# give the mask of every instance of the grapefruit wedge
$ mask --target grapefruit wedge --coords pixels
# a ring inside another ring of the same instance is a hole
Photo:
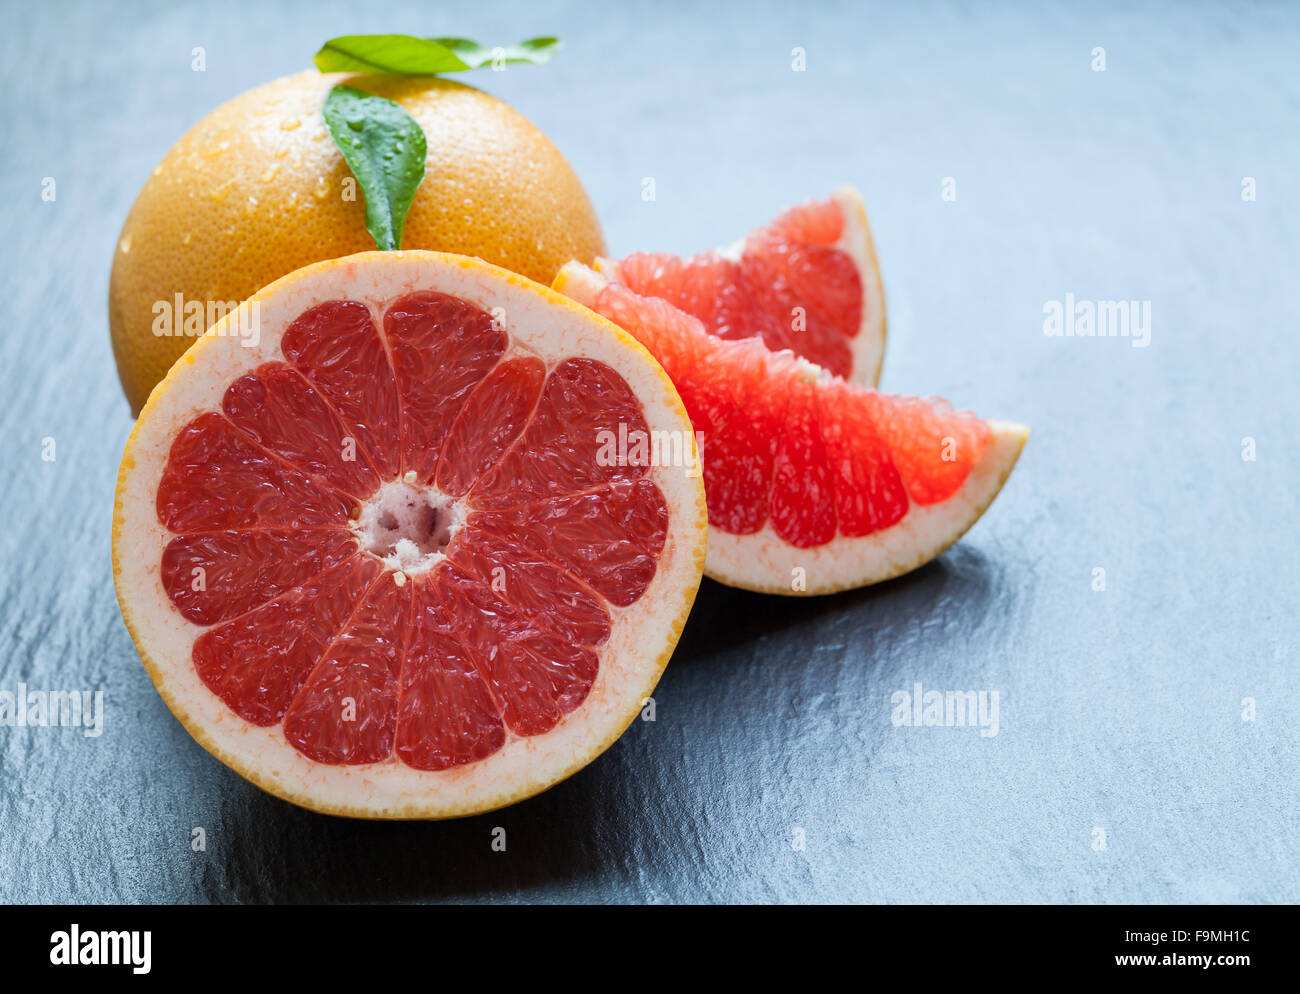
[[[684,469],[600,457],[600,440],[608,430],[673,433],[694,441],[687,415],[670,381],[644,348],[606,320],[522,276],[461,256],[417,251],[361,254],[309,266],[272,283],[207,332],[154,390],[126,446],[118,480],[113,532],[113,574],[123,617],[160,695],[192,735],[221,761],[271,793],[317,811],[361,817],[441,818],[490,810],[537,793],[585,765],[614,741],[644,706],[677,640],[701,577],[707,531],[702,482]]]
[[[938,401],[881,394],[842,379],[788,351],[772,352],[757,339],[728,340],[709,334],[700,321],[662,299],[640,295],[575,261],[562,268],[554,286],[614,321],[638,339],[660,361],[679,390],[699,436],[710,523],[707,574],[726,584],[762,592],[802,595],[827,593],[890,579],[925,564],[959,539],[993,501],[1015,464],[1029,432],[1022,424],[983,420]]]
[[[621,260],[597,259],[596,269],[640,295],[659,297],[699,319],[708,332],[728,340],[758,337],[773,351],[787,349],[837,375],[871,387],[877,384],[885,348],[886,325],[883,287],[867,216],[860,193],[851,186],[840,186],[827,201],[811,201],[785,211],[777,219],[728,248],[684,258],[662,253],[634,253]]]

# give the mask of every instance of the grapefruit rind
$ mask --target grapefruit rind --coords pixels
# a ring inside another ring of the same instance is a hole
[[[959,540],[992,504],[1015,465],[1030,432],[1026,426],[1008,421],[990,420],[991,439],[957,492],[939,504],[919,505],[909,499],[907,514],[894,525],[858,538],[837,534],[831,541],[809,548],[800,548],[777,536],[770,520],[757,532],[739,535],[711,526],[705,575],[726,585],[757,592],[793,596],[815,596],[861,587],[901,576],[929,562]],[[594,305],[608,278],[574,261],[563,267],[552,287],[589,306]]]
[[[836,247],[849,254],[857,266],[863,288],[862,311],[863,316],[859,334],[850,341],[854,362],[851,380],[873,388],[878,384],[886,349],[887,321],[883,284],[874,243],[863,198],[856,188],[848,184],[837,187],[832,193],[832,199],[840,206],[845,222],[845,228]]]
[[[705,557],[707,514],[702,480],[678,467],[653,467],[648,475],[661,489],[669,510],[668,536],[652,582],[641,598],[627,608],[609,607],[612,626],[595,683],[585,701],[550,732],[528,738],[510,735],[501,750],[478,762],[441,771],[419,771],[394,759],[366,765],[327,765],[310,760],[288,744],[281,726],[256,727],[235,714],[200,680],[191,657],[194,641],[206,630],[183,619],[164,590],[160,572],[161,552],[171,535],[157,519],[155,496],[175,433],[202,412],[219,409],[224,391],[234,379],[263,363],[282,358],[278,344],[285,329],[302,312],[321,301],[351,297],[375,307],[414,290],[436,290],[464,298],[499,316],[514,344],[551,361],[579,354],[603,361],[621,375],[641,401],[650,430],[682,431],[694,445],[688,415],[668,377],[645,349],[621,329],[577,303],[530,280],[477,259],[427,251],[362,253],[305,267],[270,284],[209,329],[154,388],[126,444],[117,481],[112,551],[115,586],[123,617],[144,664],[168,708],[197,741],[224,764],[269,793],[317,812],[363,818],[422,819],[461,817],[500,808],[536,794],[575,773],[611,745],[631,723],[650,696],[680,636],[700,581]],[[260,342],[248,348],[233,333],[252,307],[260,310]]]

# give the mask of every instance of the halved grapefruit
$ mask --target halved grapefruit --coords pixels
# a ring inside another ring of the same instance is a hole
[[[724,339],[760,338],[773,351],[787,349],[841,377],[873,387],[877,383],[884,354],[886,330],[884,295],[876,254],[862,197],[852,186],[840,186],[827,201],[811,201],[784,211],[777,219],[728,248],[683,258],[663,253],[635,253],[620,260],[597,259],[597,271],[641,295],[659,297],[699,319],[707,331]]]
[[[711,525],[706,572],[723,583],[756,591],[797,595],[826,593],[890,579],[924,564],[958,540],[992,502],[1015,465],[1029,431],[1023,425],[981,419],[936,400],[885,395],[849,382],[787,351],[773,352],[756,339],[728,340],[709,334],[699,320],[662,299],[639,295],[575,261],[562,268],[554,287],[606,316],[636,337],[663,365],[680,393],[698,434]]]
[[[162,698],[194,737],[221,761],[273,794],[317,811],[362,817],[439,818],[490,810],[539,792],[582,767],[612,743],[645,704],[679,636],[700,579],[707,535],[704,493],[698,471],[602,456],[602,440],[610,430],[694,436],[671,381],[641,346],[607,321],[545,287],[475,259],[415,251],[360,254],[303,268],[271,284],[210,330],[155,389],[127,443],[118,480],[113,533],[114,578],[124,619]]]

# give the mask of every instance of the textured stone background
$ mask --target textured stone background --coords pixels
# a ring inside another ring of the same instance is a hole
[[[0,728],[0,899],[7,901],[1297,901],[1298,887],[1297,450],[1295,443],[1300,132],[1299,10],[1118,4],[1085,14],[1060,6],[906,5],[475,4],[442,16],[428,3],[17,4],[6,1],[0,67],[8,102],[0,223],[6,239],[0,365],[7,527],[1,531],[0,687],[103,689],[106,731]],[[757,598],[707,583],[658,695],[658,722],[637,725],[599,761],[550,793],[498,814],[447,824],[362,824],[313,816],[262,794],[207,756],[170,716],[137,660],[114,601],[108,552],[113,480],[130,421],[109,353],[105,300],[114,239],[138,188],[167,147],[210,108],[255,84],[304,67],[322,39],[354,30],[464,35],[494,42],[556,32],[567,46],[550,66],[474,76],[540,125],[572,159],[602,213],[611,249],[693,250],[730,241],[787,203],[853,180],[866,194],[883,262],[892,332],[882,385],[1029,422],[1035,433],[1003,496],[964,542],[925,570],[879,588],[806,603]],[[1151,300],[1152,343],[1045,338],[1042,305],[1065,296]],[[920,681],[926,688],[999,690],[1000,733],[892,727],[889,696]],[[208,853],[190,853],[191,827],[207,828]],[[489,832],[506,827],[509,852],[490,853]],[[192,47],[207,49],[207,72],[189,70]],[[807,49],[807,72],[790,71],[792,47]],[[43,177],[57,178],[58,201],[41,202]],[[1106,48],[1106,72],[1089,70],[1094,46]],[[957,201],[939,198],[943,177],[956,178]],[[1093,567],[1107,569],[1106,592],[1090,589]],[[645,176],[657,180],[657,202],[639,198]],[[1256,439],[1258,461],[1242,461],[1243,436]],[[1245,176],[1257,181],[1257,202],[1240,197]],[[54,463],[39,456],[45,437],[58,443]],[[1245,697],[1257,700],[1256,721],[1242,721]]]

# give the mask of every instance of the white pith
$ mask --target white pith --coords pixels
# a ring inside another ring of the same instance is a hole
[[[494,314],[512,338],[507,358],[528,353],[551,365],[574,355],[603,361],[620,374],[641,401],[649,429],[680,432],[693,439],[683,406],[661,369],[639,344],[607,321],[527,279],[478,261],[434,252],[366,253],[308,267],[271,284],[218,324],[183,356],[151,396],[129,441],[118,480],[113,553],[118,597],[127,625],[159,691],[175,715],[211,753],[266,790],[318,811],[365,817],[454,817],[496,808],[539,792],[581,768],[614,741],[645,704],[681,631],[699,582],[704,550],[705,505],[701,480],[675,467],[651,467],[647,476],[662,490],[669,511],[668,536],[653,581],[639,600],[625,609],[609,605],[611,636],[599,649],[601,669],[586,700],[549,733],[524,739],[510,734],[503,748],[482,761],[444,771],[417,771],[393,758],[377,764],[335,767],[311,761],[287,743],[279,726],[257,727],[238,717],[200,681],[190,657],[193,643],[206,629],[187,622],[172,605],[159,576],[162,550],[172,535],[158,522],[154,497],[175,433],[198,415],[218,408],[231,381],[264,362],[281,360],[280,341],[286,327],[303,311],[326,300],[351,299],[367,303],[377,318],[389,301],[415,290],[435,290],[461,297]],[[260,342],[248,348],[225,329],[255,305],[260,313]]]
[[[975,523],[996,496],[1017,461],[1030,430],[1013,422],[990,420],[992,437],[956,494],[938,504],[921,506],[909,501],[909,510],[897,524],[865,536],[853,537],[837,534],[831,541],[812,548],[799,548],[783,540],[768,521],[758,532],[740,535],[710,525],[706,574],[724,584],[761,592],[792,595],[815,595],[862,586],[899,576],[927,563],[954,543]],[[572,261],[562,269],[555,286],[581,303],[592,307],[607,281],[605,276]],[[811,371],[819,368],[801,360]],[[708,451],[705,438],[704,458]]]
[[[856,264],[862,283],[862,317],[859,333],[849,343],[853,358],[852,373],[847,379],[874,388],[878,383],[885,352],[886,336],[886,318],[883,286],[876,253],[864,202],[859,191],[851,185],[840,185],[830,195],[840,208],[844,219],[844,229],[835,246],[850,256]]]

